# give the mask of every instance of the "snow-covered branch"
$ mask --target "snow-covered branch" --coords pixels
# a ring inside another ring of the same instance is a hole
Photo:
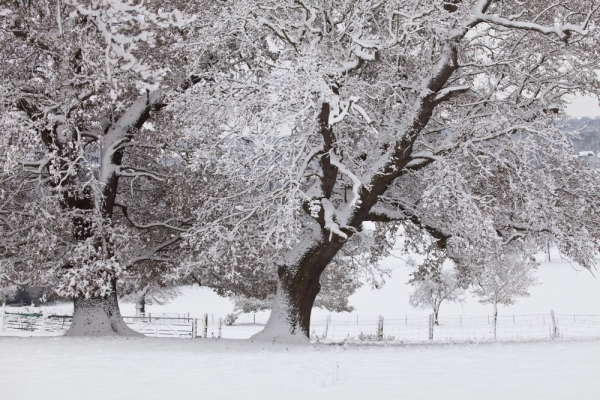
[[[474,18],[481,22],[485,22],[490,24],[502,26],[508,28],[532,31],[547,35],[555,34],[560,40],[567,42],[573,32],[583,36],[587,35],[589,31],[583,27],[586,25],[565,24],[554,26],[546,26],[532,22],[520,21],[513,20],[494,15],[478,13],[474,14]],[[591,16],[597,11],[599,6],[597,6],[588,14]]]

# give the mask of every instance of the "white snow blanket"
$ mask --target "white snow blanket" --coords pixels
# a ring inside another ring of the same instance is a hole
[[[567,341],[465,345],[357,346],[320,345],[299,347],[228,340],[200,340],[109,338],[26,338],[0,337],[0,398],[13,400],[30,399],[69,399],[104,400],[132,399],[157,400],[185,398],[224,399],[425,399],[429,400],[440,399],[545,399],[597,399],[600,392],[600,341]]]

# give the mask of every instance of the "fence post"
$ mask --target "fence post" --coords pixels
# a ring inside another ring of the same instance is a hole
[[[197,319],[195,318],[193,319],[192,320],[192,339],[195,339],[197,336]]]
[[[555,338],[558,337],[558,328],[554,312],[553,310],[550,310],[551,320],[551,338]]]
[[[46,319],[45,315],[42,315],[42,319],[41,330],[43,332],[45,332],[45,323]]]
[[[218,336],[216,337],[221,338],[222,336],[222,319],[221,316],[218,320]]]
[[[208,324],[208,315],[209,314],[205,313],[203,319],[203,338],[207,338]]]
[[[378,322],[377,335],[377,340],[383,340],[383,333],[384,319],[380,314]]]
[[[329,326],[331,322],[331,315],[328,315],[326,319],[326,324],[325,328],[324,339],[327,339],[328,335],[328,332]]]
[[[428,322],[429,328],[429,340],[433,340],[434,332],[434,317],[432,313],[431,315],[430,313]]]

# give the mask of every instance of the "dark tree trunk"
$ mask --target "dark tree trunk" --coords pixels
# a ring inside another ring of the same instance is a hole
[[[312,309],[315,299],[321,288],[319,280],[323,271],[344,244],[343,240],[336,236],[331,237],[331,241],[323,235],[320,228],[315,227],[310,240],[306,240],[284,256],[278,267],[278,273],[279,279],[277,293],[269,319],[263,331],[253,336],[252,340],[265,340],[277,342],[307,342],[310,335],[310,321]]]

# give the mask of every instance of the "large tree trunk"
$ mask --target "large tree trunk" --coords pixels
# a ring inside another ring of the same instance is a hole
[[[278,288],[269,319],[263,331],[253,336],[250,340],[263,340],[277,342],[308,343],[310,335],[310,321],[312,309],[315,299],[320,290],[320,277],[325,268],[345,243],[338,237],[334,236],[329,240],[319,228],[312,228],[312,237],[300,243],[293,249],[284,255],[278,266]]]
[[[112,336],[143,337],[144,335],[129,328],[122,318],[117,299],[116,290],[113,289],[111,293],[104,297],[96,297],[86,298],[82,296],[74,298],[74,311],[71,326],[64,336]]]

